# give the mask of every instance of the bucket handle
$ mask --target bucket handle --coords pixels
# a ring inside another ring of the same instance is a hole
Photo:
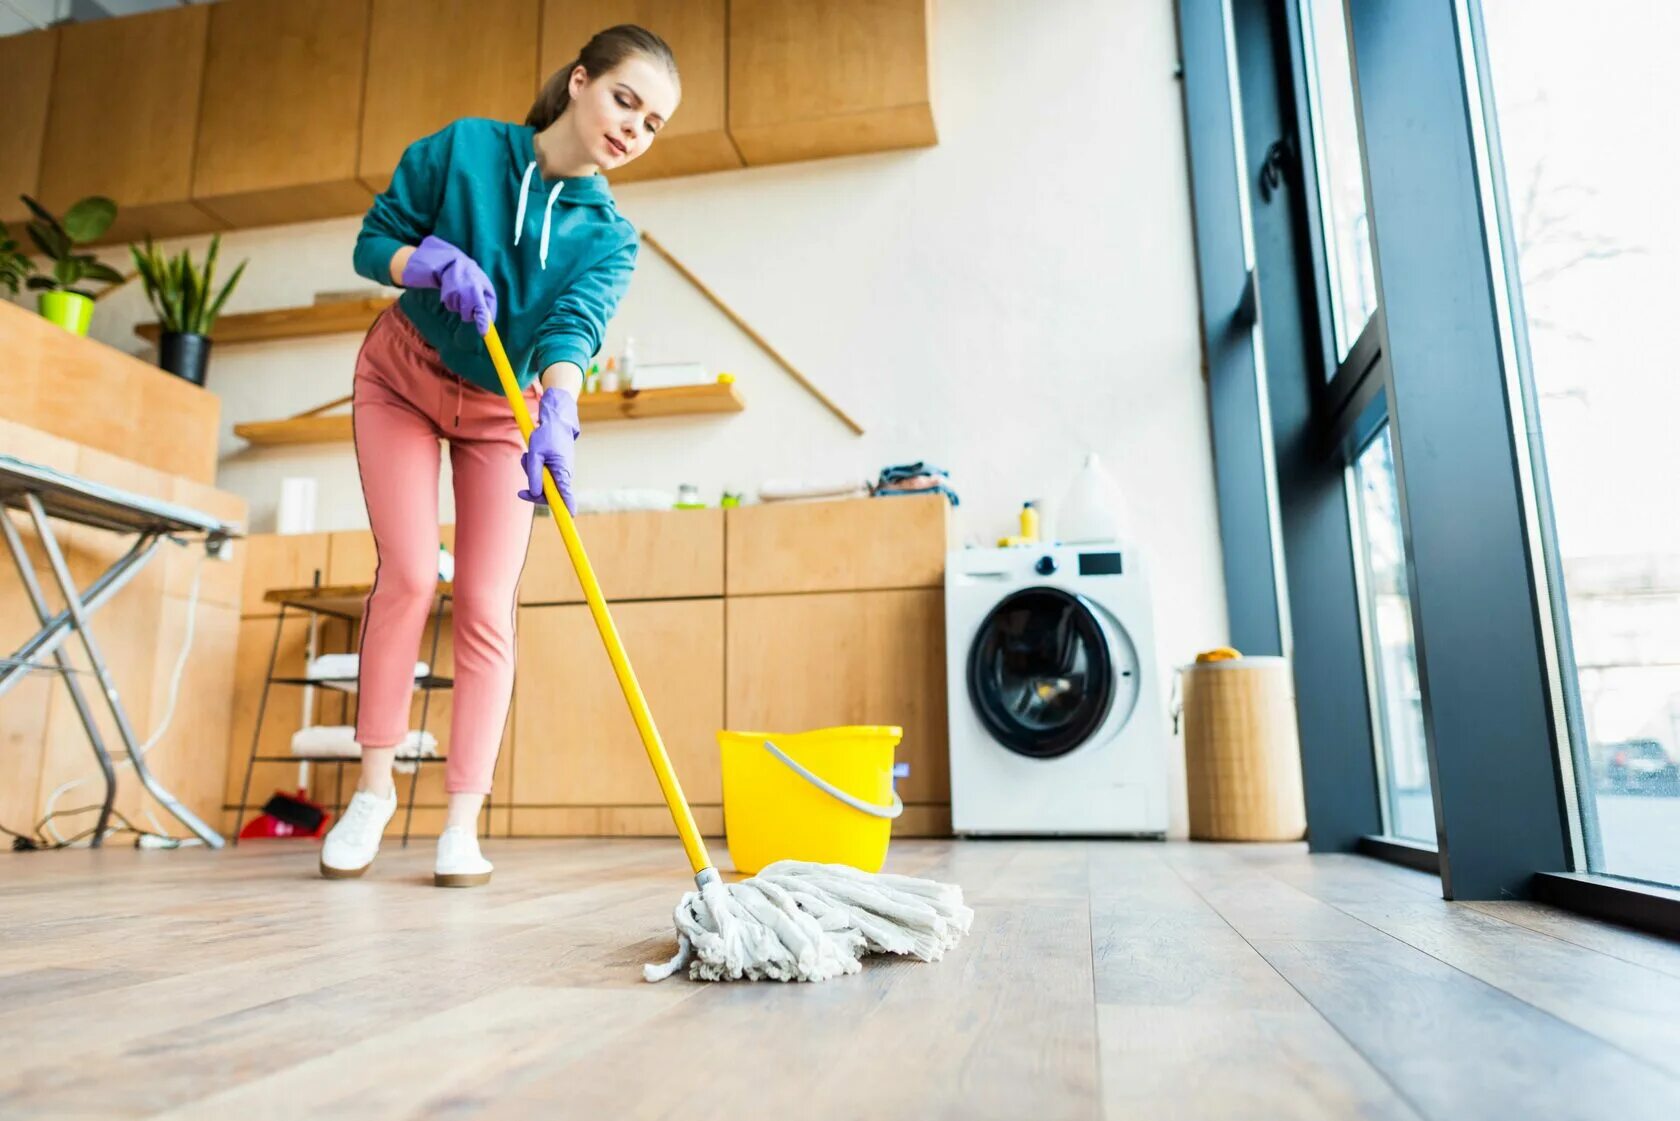
[[[771,755],[797,775],[830,796],[854,809],[874,817],[892,820],[900,817],[904,809],[903,803],[895,788],[890,806],[883,806],[864,801],[844,791],[818,776],[792,758],[770,741],[766,739],[764,746]]]

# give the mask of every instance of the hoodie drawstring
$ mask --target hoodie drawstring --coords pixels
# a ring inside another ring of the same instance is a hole
[[[516,215],[513,243],[518,246],[521,238],[528,200],[528,188],[536,168],[536,161],[531,161],[525,169],[520,186]],[[545,207],[539,256],[541,269],[546,270],[549,237],[551,228],[552,207],[565,184],[561,181],[556,183],[550,190]]]

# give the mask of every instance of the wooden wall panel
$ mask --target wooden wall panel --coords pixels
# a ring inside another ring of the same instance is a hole
[[[362,121],[359,177],[372,191],[384,190],[406,146],[461,117],[479,117],[522,122],[538,90],[539,2],[532,0],[373,0],[366,93]]]
[[[677,110],[642,157],[608,176],[615,183],[687,175],[741,167],[742,161],[727,133],[727,0],[544,0],[540,73],[543,80],[573,60],[593,33],[624,22],[644,26],[665,40],[678,61],[682,99]]]
[[[520,608],[519,665],[516,679],[513,799],[519,805],[663,805],[663,798],[586,606]],[[686,795],[695,803],[719,803],[722,795],[715,731],[723,726],[723,601],[714,599],[620,604],[613,615]]]
[[[223,0],[211,7],[207,57],[192,179],[192,200],[230,226],[245,227],[360,213],[371,203],[371,191],[356,178],[371,0]]]
[[[942,587],[949,523],[949,503],[941,496],[893,496],[828,502],[791,502],[744,506],[726,511],[726,589],[729,596],[881,588]]]
[[[57,213],[85,195],[108,195],[119,204],[118,218],[102,241],[119,244],[151,235],[160,238],[206,231],[222,225],[189,200],[210,10],[206,5],[191,5],[120,18],[62,26],[39,179],[42,200]]]
[[[23,194],[36,195],[58,44],[58,29],[39,31],[0,37],[0,101],[6,108],[0,115],[0,222],[14,223],[30,215],[19,196]],[[28,244],[21,229],[14,229],[13,236],[21,243]]]
[[[942,591],[929,589],[732,598],[727,601],[727,727],[737,731],[794,732],[839,725],[900,725],[905,732],[895,758],[911,763],[911,774],[896,787],[908,803],[949,803],[948,737]]]
[[[931,103],[930,45],[932,17],[930,0],[849,0],[845,3],[811,3],[807,0],[731,0],[729,51],[729,131],[747,164],[758,165],[928,145],[938,142]]]

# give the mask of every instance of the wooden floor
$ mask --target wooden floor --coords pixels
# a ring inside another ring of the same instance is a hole
[[[977,911],[974,934],[942,964],[877,961],[860,975],[815,986],[642,984],[638,967],[671,949],[669,912],[686,882],[672,843],[609,840],[499,842],[497,881],[484,891],[440,891],[429,886],[429,843],[387,853],[365,881],[325,882],[314,877],[314,852],[279,841],[223,853],[66,852],[0,858],[0,1118],[85,1118],[487,1118],[976,1119],[1149,1118],[1660,1119],[1680,1118],[1680,947],[1533,904],[1443,904],[1432,878],[1356,857],[1308,857],[1301,848],[1033,842],[899,843],[891,867],[961,882]]]

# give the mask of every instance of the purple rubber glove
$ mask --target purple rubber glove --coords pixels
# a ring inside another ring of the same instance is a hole
[[[497,299],[493,286],[478,264],[454,245],[434,236],[427,236],[408,259],[402,277],[403,287],[439,289],[445,307],[466,322],[473,323],[481,335],[486,333],[497,312]]]
[[[537,427],[532,432],[529,442],[529,449],[520,459],[528,477],[528,489],[520,491],[519,497],[538,504],[545,503],[542,484],[542,468],[547,467],[568,510],[572,510],[571,472],[575,442],[580,434],[576,399],[568,392],[559,388],[549,388],[541,395]]]

